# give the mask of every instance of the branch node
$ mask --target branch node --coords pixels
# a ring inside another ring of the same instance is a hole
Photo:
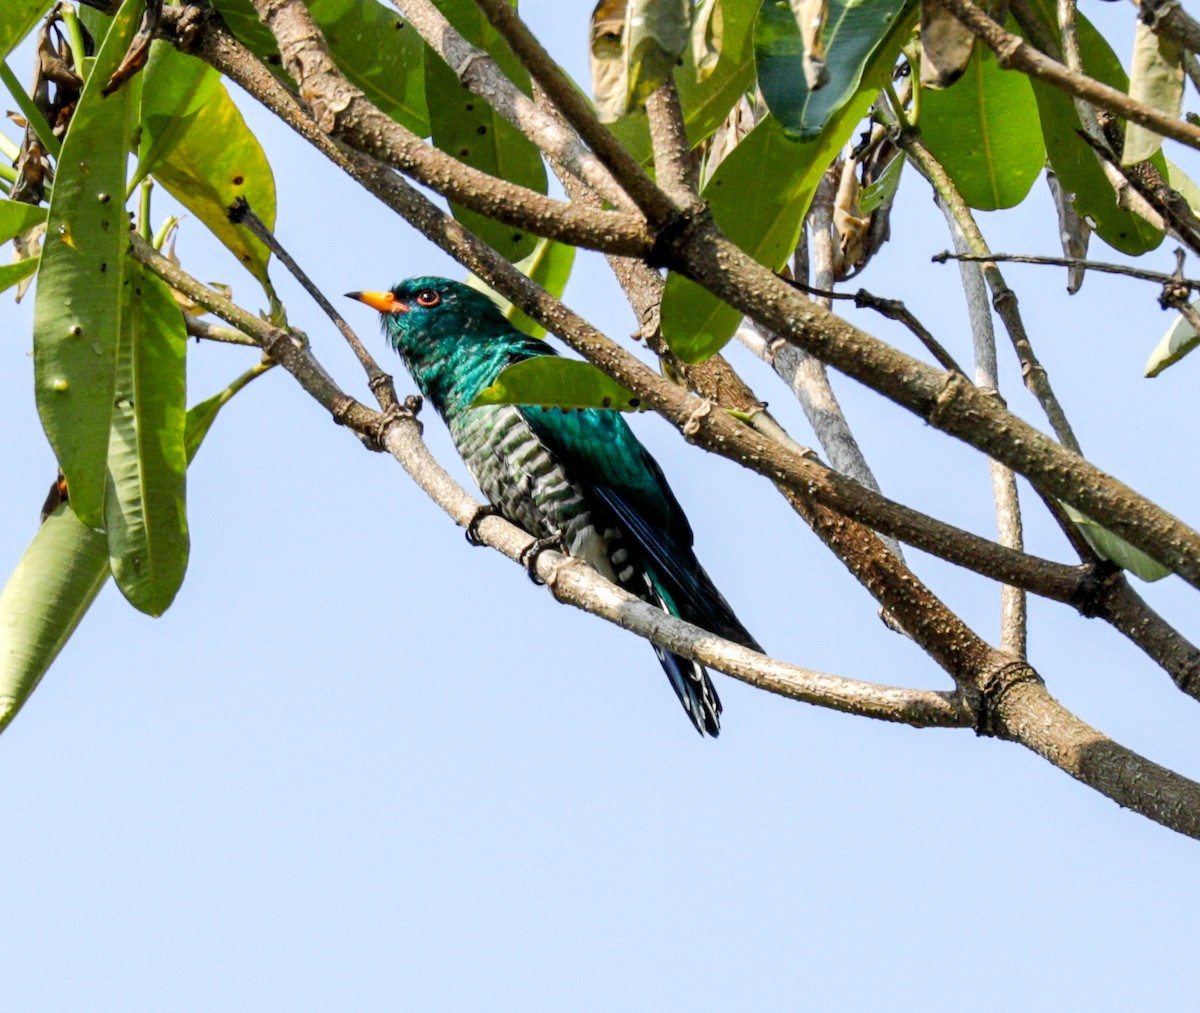
[[[702,422],[711,412],[713,408],[713,402],[707,399],[702,399],[684,423],[681,429],[682,435],[691,442],[700,431]]]
[[[925,417],[928,424],[939,429],[943,428],[942,422],[945,414],[953,403],[959,396],[964,384],[970,383],[960,372],[949,372],[937,395],[933,405]]]
[[[1012,660],[1006,664],[984,671],[978,685],[979,698],[976,714],[975,730],[977,735],[1000,737],[1005,729],[1005,723],[1001,717],[1000,712],[1006,694],[1017,685],[1028,683],[1043,685],[1043,680],[1027,662],[1020,660]]]
[[[711,213],[707,204],[702,202],[680,210],[671,216],[655,231],[651,247],[644,259],[646,264],[653,268],[669,268],[675,262],[682,251],[692,243],[694,234],[700,224],[711,220]]]

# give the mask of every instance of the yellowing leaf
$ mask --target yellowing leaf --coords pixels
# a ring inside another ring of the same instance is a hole
[[[1177,43],[1155,33],[1145,24],[1139,21],[1136,28],[1129,91],[1131,97],[1171,117],[1179,117],[1184,89],[1184,72],[1181,49]],[[1133,122],[1128,122],[1121,162],[1127,166],[1151,158],[1162,146],[1162,136],[1149,129]]]

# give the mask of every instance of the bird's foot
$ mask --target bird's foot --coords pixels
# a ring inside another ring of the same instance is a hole
[[[537,538],[520,554],[518,561],[524,565],[530,580],[536,585],[540,586],[546,583],[537,573],[537,560],[544,551],[551,549],[565,553],[565,547],[561,531],[558,531],[547,537]]]
[[[485,544],[478,534],[478,526],[486,517],[499,515],[499,511],[490,504],[479,506],[465,527],[465,539],[471,545],[477,547]]]
[[[421,396],[409,396],[401,405],[393,405],[386,409],[364,435],[366,441],[371,449],[384,450],[384,439],[390,426],[399,419],[412,419],[417,426],[418,435],[423,431],[423,425],[417,417],[423,403]]]

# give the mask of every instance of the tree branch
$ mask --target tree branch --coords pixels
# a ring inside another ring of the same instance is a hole
[[[1181,120],[1176,119],[1131,98],[1123,92],[1076,72],[1039,52],[1019,37],[1006,31],[970,0],[939,0],[954,16],[994,52],[1001,68],[1018,70],[1032,78],[1043,81],[1071,95],[1081,98],[1188,146],[1200,149],[1200,128]]]
[[[256,11],[274,34],[288,72],[296,80],[319,128],[325,133],[404,172],[441,195],[479,213],[536,234],[573,245],[629,255],[645,255],[653,248],[653,237],[643,222],[633,215],[615,211],[598,211],[572,206],[481,172],[426,144],[369,102],[362,92],[349,83],[332,61],[323,37],[301,0],[255,0]]]
[[[507,0],[475,0],[476,4],[491,24],[504,39],[553,105],[561,111],[567,122],[608,168],[621,186],[652,224],[661,226],[673,221],[680,211],[674,203],[649,177],[641,166],[597,118],[591,106],[523,22]]]
[[[473,45],[462,36],[430,0],[391,0],[427,44],[456,75],[463,85],[486,101],[492,108],[543,151],[547,156],[601,195],[616,204],[628,203],[628,199],[608,170],[563,122],[540,108],[511,81],[487,52]]]

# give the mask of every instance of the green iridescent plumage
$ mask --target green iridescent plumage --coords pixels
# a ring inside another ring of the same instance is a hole
[[[561,535],[567,551],[639,597],[721,636],[756,649],[757,644],[735,616],[693,554],[691,529],[659,466],[644,449],[619,412],[597,409],[577,411],[509,406],[469,407],[477,395],[508,365],[529,357],[556,354],[546,343],[514,329],[490,299],[460,283],[443,278],[424,277],[407,280],[381,296],[383,331],[425,395],[447,422],[459,452],[486,496],[501,514],[540,538]],[[688,715],[701,733],[718,734],[721,704],[704,668],[689,660],[657,648],[658,657]]]

